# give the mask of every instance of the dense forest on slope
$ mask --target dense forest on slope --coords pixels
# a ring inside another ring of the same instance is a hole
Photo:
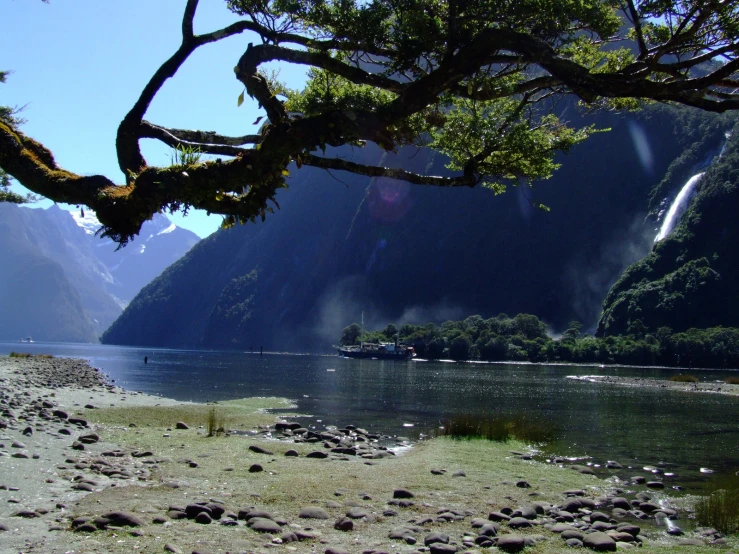
[[[684,332],[674,333],[665,326],[652,334],[634,327],[629,334],[599,338],[582,333],[582,325],[576,321],[571,322],[559,338],[553,339],[547,333],[547,326],[535,315],[519,314],[514,317],[501,314],[487,320],[478,315],[470,316],[463,320],[445,322],[438,326],[432,323],[421,325],[406,324],[398,327],[391,323],[381,330],[364,332],[359,324],[354,323],[344,328],[338,342],[343,346],[365,343],[399,342],[413,347],[418,358],[434,360],[438,359],[529,362],[542,363],[583,363],[672,366],[707,368],[739,368],[739,329],[716,327],[704,329],[690,329]]]
[[[739,327],[739,290],[736,286],[739,269],[739,224],[736,217],[739,212],[739,127],[729,115],[713,121],[713,125],[696,126],[700,131],[700,139],[672,164],[665,178],[652,193],[652,212],[665,211],[668,201],[658,205],[658,198],[665,196],[670,202],[691,176],[701,171],[705,172],[697,183],[697,191],[682,219],[670,234],[656,243],[648,255],[628,268],[606,296],[597,334],[603,336],[627,334],[632,328],[655,332],[664,326],[676,331],[717,326]],[[718,155],[724,141],[723,154]]]
[[[671,109],[650,109],[635,115],[600,114],[586,117],[569,107],[563,116],[583,120],[612,131],[598,134],[560,158],[563,165],[551,180],[495,196],[490,190],[417,187],[400,182],[305,168],[293,171],[288,193],[277,197],[282,209],[263,223],[222,230],[205,240],[143,290],[102,338],[105,343],[140,345],[245,349],[262,346],[273,350],[327,351],[342,328],[364,310],[368,324],[441,322],[467,313],[534,312],[558,331],[575,318],[594,328],[603,296],[624,268],[648,252],[653,234],[643,228],[650,190],[661,180],[670,163],[686,151],[685,135]],[[402,150],[393,157],[370,147],[344,150],[347,160],[444,173],[444,159],[422,150]],[[549,213],[532,207],[537,201],[550,206]]]

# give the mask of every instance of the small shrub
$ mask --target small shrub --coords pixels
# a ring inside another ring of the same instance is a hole
[[[523,415],[509,417],[499,416],[483,416],[466,414],[452,417],[444,422],[443,426],[435,432],[437,436],[448,436],[455,439],[484,439],[499,442],[507,442],[515,438],[522,441],[538,444],[548,442],[555,438],[556,433],[553,425],[549,422],[543,421]]]
[[[735,474],[723,479],[717,480],[715,484],[711,487],[709,495],[698,502],[695,507],[695,515],[699,525],[711,527],[724,534],[732,534],[739,533],[739,476]]]
[[[725,379],[725,383],[730,384],[739,385],[739,377],[729,377]]]
[[[673,382],[679,382],[696,383],[700,381],[696,376],[687,374],[681,374],[673,376],[668,379]]]
[[[225,418],[215,407],[210,407],[212,408],[208,411],[207,420],[208,437],[216,436],[223,432],[224,432]]]

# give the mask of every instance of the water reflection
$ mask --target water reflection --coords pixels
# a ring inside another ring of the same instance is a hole
[[[85,357],[124,387],[183,400],[210,401],[253,396],[285,396],[298,402],[298,413],[309,414],[327,424],[343,425],[351,423],[380,432],[405,436],[434,429],[446,418],[456,414],[528,414],[556,423],[561,438],[547,448],[547,455],[586,457],[599,464],[615,459],[624,469],[608,473],[625,477],[645,473],[642,467],[664,463],[663,471],[675,472],[674,482],[691,490],[713,476],[699,472],[702,466],[723,474],[739,469],[739,398],[645,388],[641,389],[566,379],[567,375],[593,374],[594,367],[464,364],[341,359],[336,357],[254,354],[247,353],[124,348],[95,345],[38,344],[23,345],[23,351]],[[675,371],[652,368],[606,368],[600,372],[625,376],[668,377]],[[730,372],[699,371],[702,380],[724,379]],[[19,344],[0,344],[0,355],[19,348]],[[403,423],[414,423],[414,428],[403,428]]]

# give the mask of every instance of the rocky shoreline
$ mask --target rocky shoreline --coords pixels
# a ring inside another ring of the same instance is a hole
[[[692,546],[698,552],[723,545],[739,546],[734,536],[728,539],[713,529],[697,528],[684,535],[678,524],[685,513],[670,502],[656,483],[632,482],[617,489],[578,466],[561,468],[531,461],[531,452],[511,452],[506,445],[485,445],[478,441],[430,441],[399,457],[381,441],[389,438],[349,425],[342,428],[313,429],[292,418],[274,421],[208,439],[205,430],[179,420],[158,428],[135,409],[180,409],[182,403],[126,391],[109,384],[100,372],[79,359],[35,358],[0,358],[0,552],[48,553],[87,552],[182,552],[205,553],[278,551],[335,554],[498,552],[557,552],[584,547],[597,552],[640,547],[645,553],[676,545]],[[96,423],[99,413],[122,408],[139,422]]]
[[[644,377],[626,377],[610,375],[594,375],[572,376],[568,377],[571,379],[589,382],[630,387],[655,388],[674,390],[692,393],[708,393],[730,395],[734,396],[739,395],[739,384],[729,384],[724,382],[716,381],[683,382]]]

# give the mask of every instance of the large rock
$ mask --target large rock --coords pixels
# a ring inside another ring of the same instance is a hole
[[[308,506],[310,507],[305,507],[300,510],[299,515],[300,518],[311,519],[329,519],[329,514],[322,508],[315,506]]]
[[[271,519],[260,517],[254,517],[248,520],[247,525],[249,527],[253,530],[258,532],[267,533],[280,533],[282,530],[281,526]]]
[[[586,547],[596,551],[617,551],[616,541],[606,533],[602,532],[594,532],[584,536],[583,543]]]
[[[514,534],[507,534],[498,538],[496,545],[499,549],[505,552],[515,553],[524,549],[526,545],[525,539],[523,536]]]
[[[145,523],[142,519],[130,512],[124,511],[114,511],[103,514],[102,517],[108,520],[108,526],[122,527],[125,526],[136,527],[144,525]]]

